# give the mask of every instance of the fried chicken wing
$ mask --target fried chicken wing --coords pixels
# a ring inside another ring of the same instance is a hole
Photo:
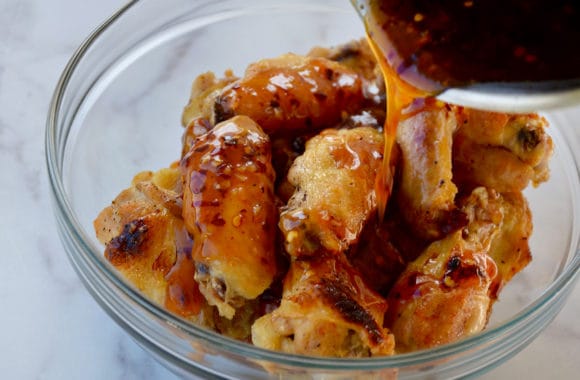
[[[441,105],[436,102],[431,102],[402,121],[398,127],[396,140],[401,152],[400,169],[400,183],[398,187],[397,200],[402,217],[416,234],[422,238],[434,240],[440,238],[450,231],[462,226],[465,222],[465,218],[457,211],[454,203],[457,187],[452,181],[452,146],[453,134],[457,127],[456,111],[448,105]]]
[[[434,242],[414,261],[410,263],[392,288],[388,297],[387,324],[395,336],[398,352],[404,352],[432,347],[451,342],[480,331],[485,327],[492,302],[490,295],[490,287],[497,274],[497,268],[494,261],[488,254],[491,242],[497,234],[500,225],[503,219],[503,211],[498,200],[500,196],[495,191],[478,188],[463,202],[462,210],[468,215],[469,223],[464,229],[453,232],[442,239]]]
[[[341,255],[332,255],[332,257],[320,257],[314,260],[304,261],[297,260],[292,263],[284,282],[284,288],[280,307],[256,320],[252,327],[252,342],[259,347],[296,354],[341,357],[365,357],[379,355],[391,355],[394,350],[394,341],[392,335],[383,326],[383,318],[387,305],[385,301],[366,286],[363,280]]]
[[[155,172],[143,172],[135,176],[131,187],[121,192],[110,205],[102,211],[94,221],[94,227],[98,238],[105,246],[105,257],[122,273],[124,277],[153,301],[184,317],[188,317],[204,325],[212,324],[207,318],[207,306],[193,278],[181,278],[189,272],[193,277],[193,265],[190,254],[192,242],[188,235],[181,217],[181,176],[178,165]]]
[[[303,257],[315,255],[318,251],[343,252],[357,240],[365,223],[376,210],[376,202],[374,190],[374,181],[376,173],[382,162],[383,135],[373,128],[362,127],[348,130],[326,130],[308,141],[304,154],[295,160],[288,174],[289,181],[296,189],[285,209],[281,212],[279,226],[283,234],[287,252],[293,257]]]
[[[274,59],[265,59],[250,65],[241,79],[227,86],[221,91],[214,104],[214,114],[215,122],[223,121],[235,115],[246,115],[258,123],[268,135],[281,134],[295,136],[300,133],[335,126],[342,120],[344,114],[349,114],[360,109],[364,101],[362,78],[355,72],[342,65],[324,58],[310,57],[287,54]]]
[[[456,134],[453,143],[453,173],[455,181],[467,187],[484,186],[493,188],[500,192],[517,192],[523,190],[530,182],[535,186],[549,178],[549,170],[548,163],[552,153],[553,146],[551,138],[545,131],[548,122],[543,118],[535,114],[521,115],[513,115],[473,110],[464,110],[463,122]]]
[[[181,161],[184,179],[183,216],[187,228],[194,238],[192,257],[196,264],[195,279],[200,285],[200,289],[210,304],[217,306],[222,316],[231,319],[236,311],[246,300],[255,299],[269,286],[276,272],[276,263],[274,246],[276,222],[276,210],[273,190],[274,174],[271,162],[270,141],[258,125],[248,117],[238,116],[217,125],[206,134],[197,138],[190,150]]]

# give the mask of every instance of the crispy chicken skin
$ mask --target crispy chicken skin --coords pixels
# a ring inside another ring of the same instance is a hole
[[[247,117],[238,116],[217,125],[206,134],[196,139],[191,149],[181,161],[184,179],[183,216],[188,231],[192,234],[194,242],[192,257],[196,264],[195,278],[209,303],[217,306],[222,316],[230,319],[235,315],[235,310],[247,300],[256,298],[270,285],[276,272],[276,261],[274,251],[276,212],[273,189],[274,173],[271,162],[270,140],[256,123]]]
[[[399,169],[400,183],[398,188],[397,199],[402,216],[416,235],[422,238],[433,240],[443,237],[446,233],[459,227],[465,222],[463,217],[456,211],[454,200],[458,190],[456,186],[452,181],[452,148],[453,134],[457,127],[457,121],[455,109],[447,105],[441,104],[430,100],[428,104],[421,106],[398,125],[396,140],[401,152],[401,157]]]
[[[295,136],[303,132],[336,126],[342,119],[344,114],[349,114],[359,109],[364,102],[363,85],[361,77],[355,72],[344,66],[324,58],[302,56],[291,54],[286,54],[276,58],[262,60],[250,65],[241,79],[230,84],[221,91],[215,102],[214,109],[215,122],[223,121],[235,115],[246,115],[258,123],[268,135],[281,134]]]
[[[491,242],[497,233],[503,218],[503,212],[499,199],[500,195],[494,191],[478,187],[463,203],[462,209],[469,218],[469,223],[464,229],[456,231],[433,243],[414,261],[410,263],[392,288],[388,297],[387,324],[395,336],[398,353],[428,348],[455,341],[461,338],[481,331],[486,325],[492,302],[490,295],[490,288],[497,274],[497,268],[494,261],[488,254]]]
[[[105,256],[123,275],[129,281],[153,301],[181,315],[206,325],[207,306],[194,281],[181,281],[180,277],[189,273],[193,276],[193,264],[189,253],[192,243],[188,235],[181,217],[181,175],[177,164],[171,167],[154,172],[143,172],[136,175],[132,182],[132,186],[122,191],[109,206],[102,211],[94,221],[94,226],[98,239],[106,246]]]
[[[296,260],[292,263],[284,282],[284,288],[280,307],[256,320],[252,327],[252,342],[259,347],[297,354],[320,356],[349,357],[364,357],[380,355],[391,355],[394,350],[394,341],[392,335],[383,327],[383,318],[387,304],[385,300],[368,288],[361,277],[348,263],[343,255],[332,255],[307,261]]]
[[[374,179],[382,161],[382,151],[383,139],[382,134],[373,128],[362,127],[348,130],[326,130],[308,141],[304,154],[295,160],[288,174],[289,182],[297,189],[280,215],[279,225],[285,240],[286,250],[290,256],[296,258],[312,256],[320,252],[343,252],[358,239],[364,225],[377,208],[374,190]]]
[[[493,188],[500,192],[517,192],[523,190],[530,182],[535,186],[549,178],[549,170],[548,163],[552,153],[553,146],[552,141],[545,131],[547,124],[545,119],[535,114],[519,115],[513,115],[471,110],[463,110],[461,126],[454,137],[453,148],[453,173],[455,181],[465,187],[485,186]]]

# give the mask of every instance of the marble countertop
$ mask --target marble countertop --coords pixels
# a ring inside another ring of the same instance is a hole
[[[1,0],[0,5],[0,165],[1,178],[0,197],[4,203],[0,212],[0,246],[4,247],[0,260],[0,378],[10,379],[171,379],[176,377],[151,358],[118,326],[100,308],[81,284],[68,261],[57,235],[50,202],[44,158],[44,128],[50,98],[60,73],[74,50],[89,32],[122,4],[121,0],[80,1],[72,0]],[[580,373],[580,325],[577,321],[580,311],[580,286],[576,286],[567,304],[552,324],[527,348],[505,364],[485,375],[486,379],[525,378],[529,380],[551,378],[572,379]]]

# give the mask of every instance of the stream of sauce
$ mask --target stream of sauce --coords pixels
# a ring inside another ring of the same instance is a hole
[[[515,82],[545,82],[565,80],[580,81],[580,3],[572,0],[351,0],[363,17],[369,42],[382,69],[386,84],[387,114],[385,125],[384,169],[377,178],[376,187],[379,214],[382,218],[391,191],[394,173],[391,161],[397,126],[406,117],[405,109],[417,99],[435,96],[446,89],[478,83]]]

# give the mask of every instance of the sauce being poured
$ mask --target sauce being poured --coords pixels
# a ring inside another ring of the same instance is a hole
[[[378,178],[376,186],[379,210],[381,216],[392,188],[393,169],[390,163],[397,125],[404,116],[406,107],[416,99],[435,95],[451,87],[459,87],[477,83],[549,82],[567,80],[580,81],[580,4],[571,0],[439,0],[426,1],[411,0],[352,0],[363,16],[370,44],[380,64],[385,78],[387,102],[387,117],[385,125],[385,142],[384,169]]]
[[[377,195],[377,205],[379,213],[379,220],[383,219],[385,209],[388,200],[392,191],[394,176],[394,165],[392,158],[392,154],[394,146],[397,126],[404,116],[402,111],[416,99],[424,97],[428,95],[428,93],[410,85],[404,81],[395,73],[393,68],[388,63],[384,55],[380,54],[380,49],[375,40],[369,38],[369,42],[372,50],[377,58],[385,79],[386,97],[386,103],[387,107],[385,124],[384,128],[385,142],[383,157],[383,168],[378,172],[377,179],[375,183],[375,192]]]

